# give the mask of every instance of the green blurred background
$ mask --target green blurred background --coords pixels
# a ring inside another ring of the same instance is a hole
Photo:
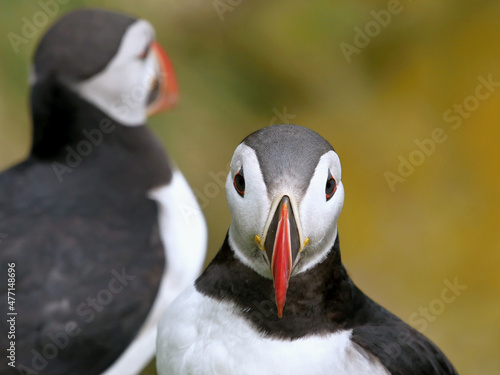
[[[498,374],[500,370],[500,240],[498,234],[499,193],[500,88],[479,89],[482,99],[473,99],[481,78],[500,83],[500,5],[499,1],[406,0],[398,4],[385,1],[284,1],[197,0],[126,2],[115,0],[62,0],[56,15],[50,16],[50,23],[69,10],[84,6],[99,6],[146,18],[156,27],[158,39],[172,58],[179,78],[181,99],[177,109],[150,119],[150,125],[185,174],[199,198],[207,218],[210,232],[208,262],[218,250],[230,221],[222,185],[233,150],[246,134],[273,123],[297,123],[318,131],[333,144],[341,158],[346,199],[340,221],[343,261],[356,283],[371,297],[421,330],[441,347],[462,374]],[[28,93],[27,74],[33,50],[48,24],[15,52],[7,36],[10,31],[22,36],[23,16],[30,20],[42,9],[38,1],[2,2],[0,21],[0,170],[22,160],[28,152],[31,130],[27,102]],[[417,141],[430,138],[435,128],[442,128],[448,139],[419,160]],[[384,173],[397,173],[402,158],[420,164],[391,190]],[[346,58],[340,43],[355,45],[356,27],[371,34],[368,44]],[[444,302],[441,293],[449,281],[466,286],[452,302]],[[452,129],[459,121],[445,122],[443,114],[466,101],[459,129]],[[391,3],[399,11],[388,19],[386,10]],[[374,13],[386,15],[376,24]],[[143,374],[155,374],[152,365]]]

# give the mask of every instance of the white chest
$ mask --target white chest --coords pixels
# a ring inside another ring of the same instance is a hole
[[[387,370],[374,358],[350,340],[351,331],[347,330],[321,337],[313,336],[292,341],[269,339],[262,336],[242,318],[234,314],[234,304],[214,300],[199,293],[192,287],[182,294],[167,311],[160,324],[158,335],[157,364],[159,374],[180,375],[205,375],[246,374],[273,375],[281,373],[292,375],[296,374],[339,375],[371,374],[375,375],[388,374]]]

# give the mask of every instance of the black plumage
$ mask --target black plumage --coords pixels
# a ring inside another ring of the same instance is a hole
[[[34,138],[28,159],[0,174],[0,259],[3,268],[14,261],[16,272],[16,364],[20,374],[99,374],[115,361],[135,337],[153,305],[166,264],[164,247],[160,239],[157,204],[146,196],[151,189],[168,184],[172,177],[172,168],[162,146],[146,126],[127,127],[120,124],[67,88],[61,75],[40,68],[31,96]],[[91,71],[80,71],[84,77],[101,69],[113,56],[108,54],[95,61]],[[4,281],[0,286],[0,311],[7,311],[7,286]],[[0,374],[18,374],[16,370],[7,365],[8,359],[3,354],[0,358]],[[0,346],[5,349],[11,344],[5,333],[0,338]],[[124,17],[119,33],[132,22],[130,18]],[[7,332],[8,326],[6,319],[1,319],[0,332]],[[38,64],[49,59],[41,56]],[[83,78],[73,70],[74,78]],[[42,40],[40,51],[46,51]]]
[[[81,331],[56,358],[47,361],[47,365],[41,374],[85,374],[98,373],[113,362],[134,337],[144,320],[154,300],[165,265],[164,250],[160,240],[157,220],[158,210],[155,203],[145,196],[152,187],[167,183],[171,177],[169,165],[161,146],[146,127],[127,128],[113,122],[97,109],[73,96],[79,110],[71,113],[73,117],[71,141],[65,145],[55,157],[41,159],[34,153],[24,162],[0,174],[0,232],[7,235],[0,245],[0,263],[16,262],[16,282],[17,336],[17,362],[31,368],[32,348],[42,353],[44,345],[51,342],[48,333],[64,332],[67,322],[76,322]],[[81,157],[80,164],[63,175],[63,181],[59,181],[53,168],[56,162],[66,166],[66,146],[76,150],[78,143],[85,140],[81,130],[99,129],[100,121],[106,121],[112,132],[103,135],[102,143],[94,147],[90,155]],[[110,289],[109,282],[121,273],[135,277],[124,286],[125,293],[112,293],[112,301],[99,312],[93,308],[77,309],[83,303],[88,305],[87,298],[97,298],[98,291]],[[6,311],[6,286],[4,282],[1,287],[2,311]],[[0,360],[0,368],[7,370],[5,355]],[[87,322],[91,315],[86,310],[96,311],[91,321]],[[2,348],[8,337],[2,334]]]
[[[200,293],[219,300],[234,302],[238,307],[239,313],[265,337],[283,340],[293,340],[314,335],[322,335],[336,332],[340,330],[353,329],[352,341],[359,345],[378,358],[391,374],[406,375],[452,375],[457,373],[445,356],[430,340],[369,298],[353,283],[341,262],[339,240],[338,235],[334,245],[325,259],[314,267],[290,278],[283,318],[278,317],[274,300],[273,281],[261,276],[240,262],[235,256],[226,237],[222,248],[202,275],[197,280],[195,286]]]

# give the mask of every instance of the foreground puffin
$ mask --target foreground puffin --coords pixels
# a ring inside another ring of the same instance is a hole
[[[259,130],[245,138],[235,151],[226,184],[226,192],[232,218],[230,228],[220,251],[197,281],[171,304],[159,325],[157,352],[157,368],[160,374],[219,374],[289,374],[361,375],[374,374],[457,374],[444,355],[430,340],[364,295],[351,280],[341,262],[337,224],[344,197],[340,161],[332,146],[314,131],[295,125],[276,125]]]
[[[7,278],[0,285],[2,311],[0,345],[4,351],[0,357],[0,374],[136,374],[151,360],[155,350],[157,324],[166,306],[199,275],[205,255],[206,241],[205,221],[194,196],[182,175],[167,157],[160,143],[146,126],[147,115],[172,106],[177,100],[177,86],[173,70],[165,53],[156,41],[153,27],[146,21],[119,14],[93,9],[72,12],[60,19],[42,39],[35,53],[31,81],[31,104],[34,139],[28,159],[0,174],[0,261],[3,276],[9,263],[15,274],[12,292],[16,302],[8,304]],[[7,311],[16,312],[15,324],[7,323]],[[9,328],[16,338],[7,337]]]

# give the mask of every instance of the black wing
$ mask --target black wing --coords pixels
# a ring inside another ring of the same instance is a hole
[[[436,345],[419,332],[389,312],[377,305],[378,312],[373,324],[362,325],[353,329],[352,340],[363,348],[377,357],[392,375],[457,375],[456,371],[449,361]]]
[[[117,359],[138,332],[154,301],[165,265],[164,252],[159,235],[156,204],[147,198],[142,190],[135,192],[127,187],[111,189],[96,178],[69,178],[60,184],[49,165],[28,161],[0,175],[0,259],[1,275],[6,275],[7,263],[14,262],[16,273],[15,297],[16,325],[15,337],[16,361],[20,373],[57,374],[99,374]],[[2,276],[0,287],[0,310],[4,317],[8,307],[6,277]],[[0,348],[9,347],[7,319],[1,318]],[[18,374],[8,364],[9,360],[4,354],[0,358],[0,374]]]

